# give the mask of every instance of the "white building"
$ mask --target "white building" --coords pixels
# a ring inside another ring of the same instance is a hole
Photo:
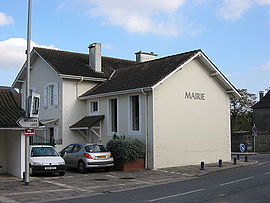
[[[2,87],[1,85],[0,90],[0,173],[7,173],[18,177],[22,177],[24,169],[25,140],[24,138],[23,129],[18,126],[16,122],[19,118],[24,116],[24,111],[20,108],[18,94],[13,88],[7,87]]]
[[[84,54],[41,48],[34,48],[31,54],[31,75],[30,86],[34,92],[41,94],[41,102],[40,119],[46,126],[46,132],[36,137],[34,142],[55,141],[57,149],[61,149],[70,143],[83,141],[108,143],[114,133],[140,139],[146,143],[147,147],[146,168],[158,168],[194,164],[202,162],[209,163],[217,162],[219,158],[225,161],[230,161],[230,97],[236,97],[240,96],[235,88],[201,50],[197,50],[157,59],[154,53],[136,52],[136,61],[132,61],[101,56],[101,46],[98,42],[89,46],[89,54]],[[25,65],[23,67],[12,85],[25,93]]]

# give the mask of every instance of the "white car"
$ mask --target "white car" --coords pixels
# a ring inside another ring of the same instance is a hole
[[[65,175],[65,162],[63,158],[59,155],[55,148],[51,146],[41,145],[34,145],[30,146],[30,153],[29,162],[30,166],[29,171],[30,175],[33,175],[39,173],[57,173],[61,176]]]

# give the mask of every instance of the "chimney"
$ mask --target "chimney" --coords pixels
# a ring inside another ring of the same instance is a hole
[[[101,43],[93,43],[88,46],[89,50],[89,62],[90,68],[91,66],[94,70],[94,71],[98,72],[102,72],[101,67]]]
[[[154,60],[156,59],[158,55],[153,53],[153,52],[148,53],[146,52],[138,51],[140,52],[135,53],[136,57],[136,62],[139,63],[147,61]]]
[[[259,91],[259,100],[261,100],[264,96],[264,91]]]

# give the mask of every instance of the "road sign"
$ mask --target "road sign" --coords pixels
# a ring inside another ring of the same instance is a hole
[[[257,129],[254,123],[254,127],[253,125],[252,130],[253,134],[256,134],[257,130]]]
[[[24,132],[25,136],[34,136],[35,132],[35,129],[31,128],[28,128],[24,129]]]
[[[246,148],[245,144],[240,144],[240,146],[239,147],[241,152],[244,152]]]
[[[18,125],[23,128],[38,128],[39,126],[39,119],[37,118],[27,118],[21,117],[23,118],[20,118],[17,122]]]

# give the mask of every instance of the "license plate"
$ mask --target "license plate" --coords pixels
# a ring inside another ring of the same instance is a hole
[[[99,159],[103,159],[107,157],[105,156],[98,156]]]
[[[45,167],[45,170],[56,170],[58,168],[54,167]]]

